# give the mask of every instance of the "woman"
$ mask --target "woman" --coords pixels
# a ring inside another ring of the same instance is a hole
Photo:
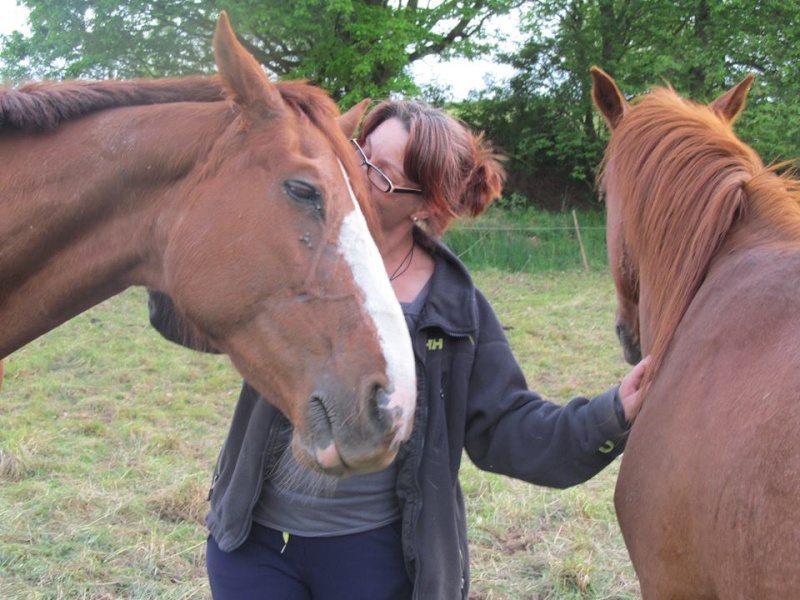
[[[500,194],[505,171],[487,144],[462,124],[440,110],[419,102],[381,102],[368,114],[353,145],[369,187],[382,234],[378,244],[395,291],[406,316],[417,361],[419,392],[413,434],[388,470],[350,477],[329,485],[314,476],[300,477],[287,443],[292,430],[289,421],[245,383],[212,481],[207,560],[212,591],[216,600],[260,598],[319,600],[467,599],[469,582],[469,558],[464,503],[458,477],[463,449],[478,467],[541,485],[563,488],[590,479],[621,453],[627,424],[637,410],[644,363],[634,368],[621,385],[591,400],[577,397],[564,407],[547,401],[529,389],[494,312],[458,259],[438,239],[455,217],[480,215]],[[163,334],[168,320],[158,310],[150,317]]]

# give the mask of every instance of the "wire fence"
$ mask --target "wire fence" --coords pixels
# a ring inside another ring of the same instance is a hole
[[[608,267],[605,226],[581,226],[575,216],[573,226],[508,226],[498,225],[457,226],[448,230],[443,240],[465,263],[470,269],[493,268],[511,272],[531,272],[603,269]]]

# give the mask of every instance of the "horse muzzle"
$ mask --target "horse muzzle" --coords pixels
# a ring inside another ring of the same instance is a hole
[[[373,386],[361,402],[346,402],[344,398],[315,394],[308,402],[304,427],[295,429],[294,447],[299,460],[314,469],[336,476],[377,471],[389,466],[396,456],[402,442],[409,438],[414,417],[403,408],[407,405],[381,387]]]
[[[631,328],[621,321],[617,321],[615,328],[616,334],[622,348],[625,360],[632,365],[638,364],[642,360],[641,344],[639,338]]]

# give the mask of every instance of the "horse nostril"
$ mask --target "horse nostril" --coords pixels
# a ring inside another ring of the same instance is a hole
[[[386,389],[382,386],[377,385],[373,387],[372,393],[369,399],[369,405],[374,423],[377,424],[384,433],[392,433],[394,430],[395,423],[402,415],[402,409],[399,407],[390,407],[391,398]]]
[[[375,384],[372,389],[371,397],[375,405],[381,408],[387,406],[390,400],[389,396],[384,387],[380,385]]]

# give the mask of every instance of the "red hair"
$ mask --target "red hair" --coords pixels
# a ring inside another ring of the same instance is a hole
[[[506,173],[499,159],[481,133],[475,135],[466,124],[439,109],[421,101],[384,101],[374,107],[365,118],[361,128],[360,139],[364,140],[382,123],[393,118],[399,119],[410,134],[405,150],[403,169],[406,176],[419,185],[423,192],[428,212],[428,228],[434,236],[441,236],[455,217],[477,217],[495,200],[500,197]]]

